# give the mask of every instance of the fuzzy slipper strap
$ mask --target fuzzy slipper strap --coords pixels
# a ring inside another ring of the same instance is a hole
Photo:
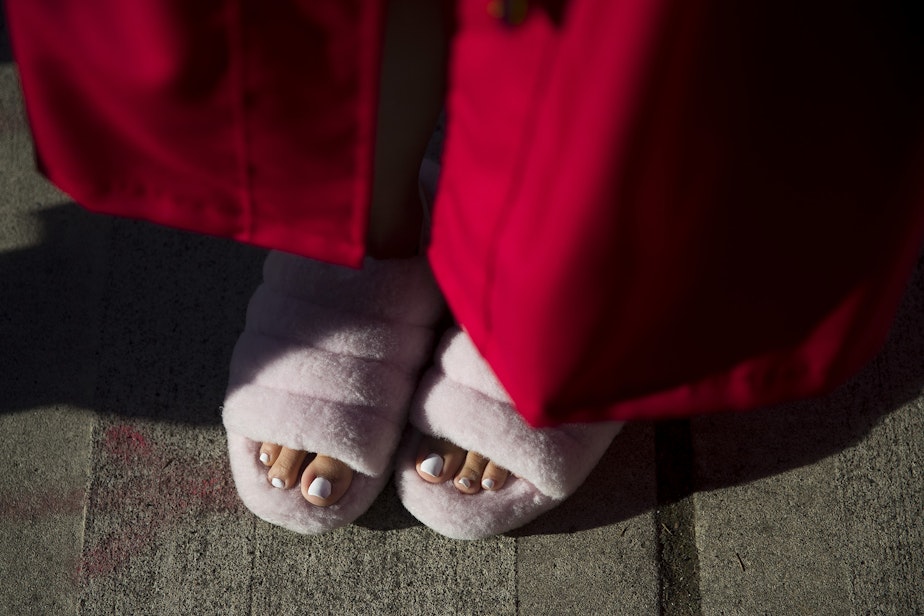
[[[336,457],[363,474],[376,475],[386,472],[406,418],[407,409],[421,366],[432,343],[432,325],[442,312],[442,301],[424,258],[380,261],[367,259],[362,270],[354,270],[276,252],[269,254],[264,269],[264,281],[248,306],[247,325],[233,352],[223,418],[227,430],[256,441],[270,442]]]
[[[467,335],[458,328],[446,333],[436,356],[436,365],[424,378],[411,409],[410,422],[423,433],[444,438],[465,449],[477,451],[536,487],[542,493],[555,499],[565,499],[582,484],[622,426],[621,421],[587,425],[570,424],[553,428],[534,429],[523,421],[500,384]]]

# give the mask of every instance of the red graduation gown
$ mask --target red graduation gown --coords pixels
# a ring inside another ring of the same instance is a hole
[[[827,391],[856,371],[882,344],[924,236],[924,142],[918,23],[891,8],[756,3],[583,0],[534,0],[524,23],[512,26],[497,17],[497,1],[459,0],[450,61],[449,126],[429,257],[446,299],[531,424],[663,417],[761,406]],[[92,210],[137,217],[350,265],[361,262],[368,211],[384,1],[310,0],[95,1],[7,0],[13,38],[41,167],[61,188]]]

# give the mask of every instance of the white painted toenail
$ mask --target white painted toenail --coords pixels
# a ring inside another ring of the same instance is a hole
[[[438,477],[442,471],[444,462],[441,456],[435,453],[431,453],[420,463],[420,470],[425,473],[433,477]]]
[[[308,490],[309,495],[325,499],[330,496],[332,489],[330,481],[322,477],[316,477],[311,483]]]
[[[495,486],[495,482],[494,480],[489,478],[484,478],[481,483],[482,487],[486,490],[492,490]]]
[[[271,479],[271,483],[274,487],[279,488],[283,488],[285,487],[285,483],[281,478],[275,477]]]
[[[262,452],[259,457],[259,459],[262,463],[267,464],[269,463],[270,457],[268,453],[264,452]]]
[[[458,480],[457,483],[461,485],[466,489],[469,489],[471,486],[471,481],[467,478],[463,477]]]

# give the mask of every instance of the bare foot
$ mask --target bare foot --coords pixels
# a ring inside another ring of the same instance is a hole
[[[305,467],[305,463],[309,458],[310,453],[263,442],[260,448],[259,460],[268,470],[267,479],[275,488],[288,489],[300,485],[302,495],[311,504],[323,507],[332,505],[339,501],[346,492],[352,480],[353,471],[341,461],[322,455],[315,455]]]
[[[458,491],[467,494],[476,494],[482,490],[496,491],[502,488],[510,474],[507,470],[495,464],[483,456],[473,451],[467,451],[445,440],[425,437],[419,447],[416,462],[417,474],[425,481],[432,483],[441,483],[451,480]]]

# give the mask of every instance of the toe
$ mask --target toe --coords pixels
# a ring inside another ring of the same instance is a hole
[[[295,485],[297,481],[298,473],[304,460],[307,456],[307,452],[281,447],[278,454],[269,471],[267,476],[269,481],[274,487],[286,489]]]
[[[482,476],[489,461],[478,453],[469,450],[466,456],[465,461],[461,468],[456,474],[454,478],[454,486],[461,492],[468,494],[474,494],[481,490]]]
[[[502,488],[510,475],[509,471],[489,461],[486,465],[481,476],[480,482],[481,488],[487,491],[495,491]]]
[[[258,457],[260,461],[265,467],[270,468],[274,463],[278,457],[279,453],[283,448],[279,445],[268,443],[262,443],[260,448]]]
[[[430,483],[442,483],[453,478],[465,460],[466,456],[465,451],[457,446],[445,440],[425,437],[419,446],[416,462],[416,468],[419,476],[424,480]]]
[[[305,499],[312,504],[322,507],[332,505],[341,499],[351,484],[354,471],[341,461],[319,454],[306,468],[302,475],[301,484],[301,492]]]

